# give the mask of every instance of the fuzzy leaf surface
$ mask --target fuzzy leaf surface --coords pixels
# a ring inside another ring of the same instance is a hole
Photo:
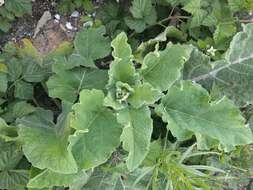
[[[80,95],[80,103],[75,104],[73,107],[74,112],[72,122],[73,127],[77,130],[75,134],[71,136],[70,141],[71,141],[72,149],[73,154],[77,162],[80,167],[86,169],[95,167],[107,161],[111,155],[120,144],[120,137],[122,130],[121,125],[117,123],[116,116],[108,109],[103,106],[104,95],[102,91],[96,90],[83,90]],[[94,145],[96,146],[94,149]]]
[[[59,116],[56,126],[53,122],[53,117],[52,112],[41,109],[38,109],[34,114],[24,117],[18,120],[20,130],[18,131],[19,137],[23,144],[23,149],[24,153],[28,160],[32,163],[34,167],[41,169],[49,169],[55,172],[67,174],[73,173],[77,173],[77,166],[73,156],[69,147],[68,138],[70,129],[69,126],[70,124],[67,109]]]
[[[96,67],[94,63],[95,60],[106,57],[111,51],[109,38],[104,36],[106,32],[105,28],[106,27],[102,26],[98,28],[93,28],[85,29],[81,30],[77,35],[74,42],[75,47],[75,51],[74,56],[81,57],[84,61],[82,65],[84,66],[91,67]]]
[[[237,145],[242,145],[252,143],[253,137],[249,128],[245,126],[245,121],[241,114],[239,109],[228,99],[224,97],[221,100],[210,102],[210,97],[207,91],[200,86],[189,81],[184,81],[180,87],[176,86],[171,87],[166,96],[162,100],[161,104],[156,108],[156,112],[160,114],[164,121],[168,123],[168,127],[172,132],[174,136],[182,139],[189,138],[191,133],[194,134],[194,133],[208,136],[219,141],[219,142],[225,149],[225,150]],[[182,135],[183,131],[187,134]]]
[[[126,160],[127,168],[131,171],[132,171],[138,167],[145,158],[149,150],[150,143],[152,131],[153,131],[153,127],[150,110],[145,106],[142,107],[138,109],[131,108],[125,109],[119,112],[118,120],[124,127],[123,132],[121,136],[121,140],[123,143],[123,147],[125,150],[129,152],[129,154]]]
[[[144,81],[149,83],[154,87],[162,91],[164,91],[168,89],[174,82],[180,78],[181,74],[181,68],[182,70],[184,64],[189,58],[192,50],[192,46],[182,45],[174,45],[170,43],[169,43],[164,51],[157,51],[149,53],[144,59],[144,62],[141,69],[141,74],[144,79]]]
[[[79,94],[82,89],[93,89],[91,88],[100,89],[105,89],[106,82],[108,81],[107,71],[95,69],[80,68],[76,68],[69,70],[65,70],[62,66],[62,62],[54,65],[53,70],[55,73],[47,82],[47,86],[49,91],[49,95],[54,98],[60,98],[60,99],[65,101],[74,102],[77,98]]]
[[[36,188],[40,189],[45,188],[52,188],[55,186],[60,186],[67,187],[77,178],[84,175],[84,173],[85,172],[81,171],[75,174],[64,174],[52,172],[51,170],[46,169],[39,174],[29,180],[29,183],[26,185],[30,188]]]

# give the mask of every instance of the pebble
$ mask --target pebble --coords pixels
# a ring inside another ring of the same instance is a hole
[[[93,22],[92,21],[88,21],[88,22],[83,23],[83,27],[86,28],[88,28],[92,26],[93,24]]]
[[[70,17],[76,18],[80,17],[80,13],[78,11],[74,11],[71,15]]]
[[[74,28],[70,22],[66,22],[66,25],[65,25],[68,30],[73,30]]]
[[[54,17],[56,20],[60,20],[61,16],[59,14],[55,14]]]

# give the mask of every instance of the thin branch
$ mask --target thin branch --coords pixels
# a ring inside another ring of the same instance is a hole
[[[240,21],[240,23],[253,23],[253,19],[243,19],[238,21]]]

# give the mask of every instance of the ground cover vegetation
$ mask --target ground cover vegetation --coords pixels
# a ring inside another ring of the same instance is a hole
[[[29,39],[23,39],[18,43],[6,42],[0,54],[0,189],[15,190],[65,190],[234,190],[253,189],[253,133],[253,31],[253,0],[117,0],[100,1],[76,0],[70,1],[56,1],[56,10],[61,14],[70,14],[74,11],[79,11],[82,25],[76,33],[73,42],[66,41],[50,52],[42,55]],[[11,28],[13,20],[26,14],[32,14],[32,0],[4,0],[0,8],[0,27],[1,35],[6,35]]]

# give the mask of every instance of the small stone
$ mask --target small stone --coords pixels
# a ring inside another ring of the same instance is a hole
[[[1,6],[5,3],[4,0],[0,0],[0,6]]]
[[[71,23],[70,22],[66,22],[66,25],[65,25],[68,30],[73,30],[73,27]]]
[[[55,14],[54,17],[56,20],[60,20],[61,16],[59,14]]]
[[[83,23],[83,27],[86,28],[88,28],[92,26],[93,24],[93,22],[92,21],[88,21],[88,22]]]
[[[81,15],[80,14],[78,11],[74,11],[71,15],[70,17],[77,18]]]
[[[57,23],[57,25],[60,21],[58,19],[54,19],[54,23]]]

